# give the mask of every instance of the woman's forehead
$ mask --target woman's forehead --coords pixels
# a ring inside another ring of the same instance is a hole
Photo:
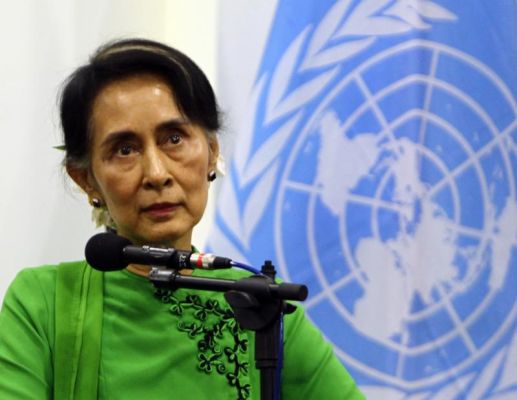
[[[154,75],[137,75],[111,82],[107,85],[99,92],[94,101],[92,107],[92,117],[98,117],[98,114],[109,113],[112,118],[119,116],[137,112],[143,109],[149,108],[150,105],[159,106],[161,111],[180,116],[181,114],[180,109],[176,103],[174,95],[168,83],[161,77]]]
[[[157,96],[166,95],[175,103],[173,90],[168,81],[159,75],[148,73],[142,73],[128,76],[120,79],[115,80],[105,85],[99,92],[95,98],[94,103],[94,107],[98,101],[105,101],[108,99],[111,101],[116,100],[120,102],[129,101],[135,101],[140,96]]]

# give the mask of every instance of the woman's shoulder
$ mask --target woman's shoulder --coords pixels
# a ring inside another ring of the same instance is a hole
[[[46,264],[46,265],[27,267],[20,270],[17,274],[10,287],[10,289],[27,288],[37,285],[37,286],[50,284],[54,283],[57,271],[57,264]]]
[[[17,274],[15,280],[23,280],[27,279],[32,280],[55,280],[56,274],[59,267],[67,265],[81,267],[86,262],[83,260],[78,261],[69,261],[56,264],[47,264],[36,266],[26,267],[20,270]]]
[[[59,264],[44,264],[44,265],[25,267],[19,271],[16,277],[17,279],[21,277],[26,278],[37,277],[41,278],[50,275],[55,275],[57,268]]]
[[[73,261],[59,264],[48,264],[24,268],[19,271],[10,286],[6,295],[10,295],[23,296],[27,295],[32,297],[36,294],[43,294],[43,296],[49,298],[54,296],[57,272],[60,265],[67,265],[79,267],[84,264],[84,261]]]

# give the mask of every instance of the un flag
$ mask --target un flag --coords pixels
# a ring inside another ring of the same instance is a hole
[[[214,251],[257,265],[272,257],[284,279],[308,284],[311,296],[305,305],[309,317],[320,327],[369,399],[517,399],[517,32],[517,5],[515,1],[362,0],[320,1],[280,0],[251,98],[248,123],[238,141],[221,194],[210,246]]]

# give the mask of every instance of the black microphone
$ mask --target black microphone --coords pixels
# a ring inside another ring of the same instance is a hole
[[[232,267],[232,260],[228,258],[216,256],[212,254],[196,253],[189,251],[178,250],[171,248],[162,248],[147,246],[135,246],[127,239],[112,233],[107,232],[97,234],[90,238],[86,245],[85,252],[86,259],[93,268],[102,271],[114,271],[124,269],[131,263],[157,266],[161,266],[172,269],[193,269],[197,268],[206,269],[223,269]]]

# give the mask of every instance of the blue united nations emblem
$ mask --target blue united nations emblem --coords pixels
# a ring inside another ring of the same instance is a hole
[[[253,130],[265,132],[262,144],[252,151],[250,139],[245,139],[245,151],[236,158],[230,179],[223,191],[224,207],[219,208],[219,235],[228,230],[220,248],[242,258],[253,259],[252,247],[273,251],[283,279],[309,283],[311,297],[304,305],[310,318],[321,328],[344,363],[358,373],[365,393],[382,398],[457,398],[469,394],[469,398],[509,398],[516,393],[517,334],[517,289],[517,102],[511,90],[496,72],[479,59],[453,47],[432,40],[410,39],[366,53],[378,38],[403,32],[430,28],[432,20],[455,21],[456,15],[428,0],[426,12],[406,8],[415,2],[367,1],[352,7],[350,1],[340,1],[331,7],[314,30],[304,29],[292,40],[272,73],[268,90],[262,78],[256,86]],[[310,78],[293,89],[288,84],[296,76],[310,73]],[[270,231],[259,224],[271,215]],[[391,26],[384,17],[395,17]],[[339,68],[348,62],[353,67]]]
[[[319,324],[340,321],[324,331],[347,363],[392,384],[414,388],[452,377],[491,351],[499,340],[509,334],[514,327],[517,308],[503,299],[515,292],[515,269],[509,270],[517,234],[516,180],[510,160],[509,134],[516,125],[494,118],[465,83],[448,80],[440,65],[449,63],[492,86],[493,94],[499,96],[501,106],[515,113],[515,103],[505,86],[482,64],[458,51],[429,42],[410,41],[379,54],[345,76],[322,101],[294,146],[281,179],[276,209],[281,211],[275,233],[278,253],[286,276],[299,276],[300,252],[289,244],[292,234],[303,226],[304,247],[315,279],[311,287],[312,297],[306,306],[312,319]],[[418,70],[401,68],[403,59],[415,59],[414,51],[422,61]],[[357,105],[353,113],[342,113],[343,99],[355,99]],[[327,239],[338,237],[340,250],[329,255]],[[382,69],[384,81],[369,86],[368,74],[378,74]],[[460,111],[463,116],[460,127],[455,119]],[[446,355],[447,363],[438,362]]]

